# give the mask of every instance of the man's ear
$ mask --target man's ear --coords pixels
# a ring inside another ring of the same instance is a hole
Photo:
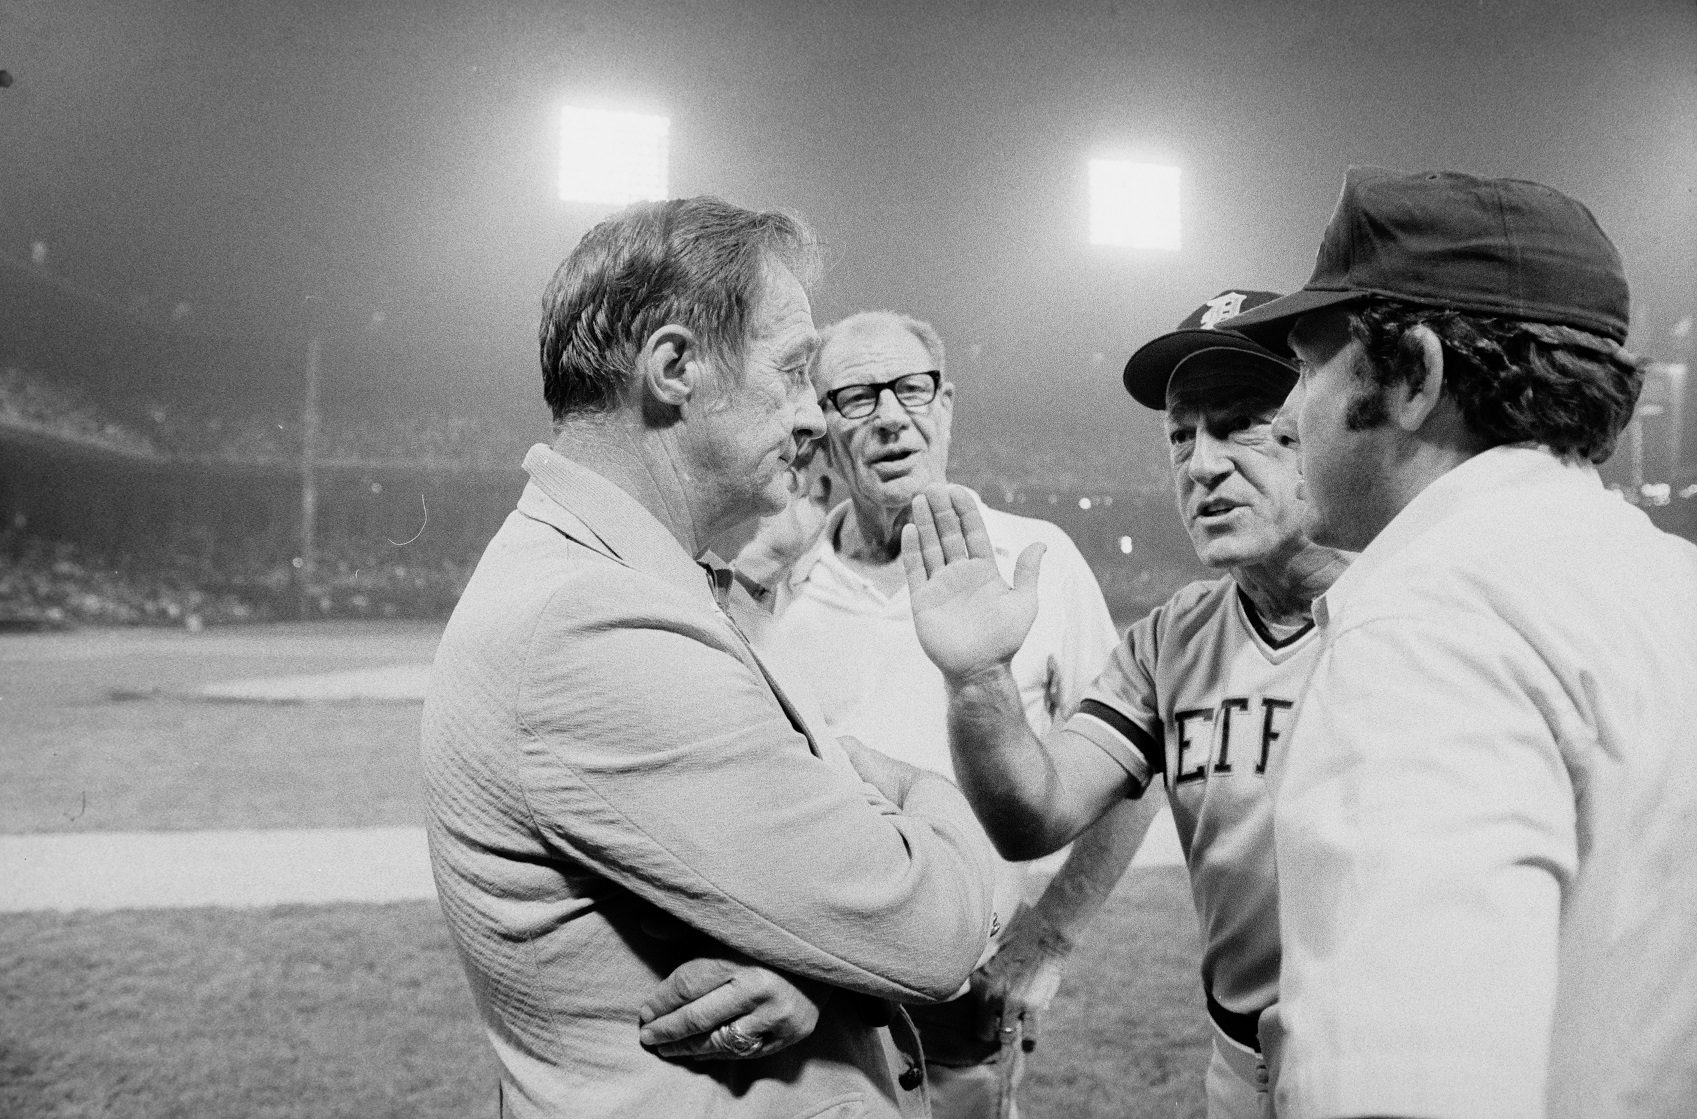
[[[638,356],[637,370],[642,391],[648,401],[679,409],[695,394],[701,391],[706,372],[706,364],[701,346],[695,334],[689,328],[667,323],[650,334]]]
[[[1418,358],[1421,373],[1414,382],[1401,384],[1387,393],[1387,408],[1391,421],[1403,430],[1411,433],[1419,430],[1437,409],[1442,400],[1444,369],[1443,347],[1439,337],[1427,326],[1421,323],[1406,331],[1401,343],[1410,356]]]

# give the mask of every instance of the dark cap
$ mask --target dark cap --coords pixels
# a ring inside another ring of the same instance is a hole
[[[1139,403],[1158,411],[1165,409],[1170,381],[1182,369],[1188,375],[1204,376],[1210,367],[1223,373],[1230,371],[1229,384],[1242,384],[1247,377],[1275,387],[1275,392],[1288,392],[1298,378],[1292,365],[1256,342],[1223,328],[1222,324],[1247,311],[1279,299],[1278,293],[1229,289],[1207,301],[1181,322],[1175,331],[1157,337],[1139,348],[1126,363],[1123,378],[1126,389]],[[1192,362],[1205,354],[1226,360]]]
[[[1230,326],[1272,349],[1288,353],[1285,338],[1297,315],[1374,296],[1483,314],[1574,327],[1623,343],[1628,331],[1629,295],[1620,255],[1585,205],[1547,186],[1525,180],[1481,178],[1456,172],[1408,173],[1373,167],[1350,167],[1336,208],[1324,233],[1311,278],[1300,291],[1244,314]]]

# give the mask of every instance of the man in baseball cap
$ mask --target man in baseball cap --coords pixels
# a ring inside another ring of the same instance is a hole
[[[915,502],[915,539],[903,547],[918,637],[948,684],[951,747],[963,788],[1004,855],[1029,859],[1059,848],[1124,799],[1163,785],[1190,872],[1203,944],[1201,977],[1215,1045],[1205,1082],[1210,1119],[1260,1119],[1269,1087],[1257,1025],[1277,994],[1279,963],[1277,887],[1272,854],[1271,807],[1265,776],[1289,744],[1289,718],[1319,651],[1309,604],[1343,571],[1347,558],[1308,539],[1309,511],[1300,494],[1297,450],[1272,434],[1273,419],[1298,376],[1291,362],[1226,329],[1234,315],[1277,298],[1272,292],[1228,290],[1205,302],[1178,327],[1138,348],[1125,367],[1124,385],[1137,401],[1164,414],[1176,502],[1199,559],[1224,575],[1188,586],[1131,627],[1067,724],[1041,741],[1026,728],[1009,665],[1029,629],[1037,591],[1034,556],[1022,557],[1011,589],[1002,581],[975,505],[964,491],[933,488]],[[938,577],[957,562],[968,569],[954,578]],[[983,602],[972,588],[990,589]]]
[[[1314,606],[1323,645],[1275,791],[1283,964],[1276,1022],[1266,1023],[1280,1116],[1681,1116],[1697,1114],[1697,873],[1697,548],[1655,529],[1641,512],[1604,489],[1596,471],[1632,414],[1642,374],[1626,350],[1629,301],[1620,256],[1584,205],[1537,182],[1352,168],[1304,290],[1249,310],[1229,325],[1271,346],[1289,345],[1302,374],[1274,429],[1298,440],[1317,541],[1362,553]]]

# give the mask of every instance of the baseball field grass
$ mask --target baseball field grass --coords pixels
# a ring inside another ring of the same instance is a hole
[[[50,1119],[183,1117],[494,1117],[496,1072],[457,959],[434,903],[0,914],[0,1116]],[[251,704],[206,702],[191,695],[200,684],[233,677],[318,672],[426,659],[436,634],[427,626],[323,625],[180,633],[121,631],[0,637],[0,833],[418,824],[421,813],[415,758],[417,703]],[[1195,923],[1182,870],[1152,869],[1129,873],[1080,947],[1029,1063],[1021,1107],[1026,1119],[1200,1115],[1207,1034],[1196,971]]]

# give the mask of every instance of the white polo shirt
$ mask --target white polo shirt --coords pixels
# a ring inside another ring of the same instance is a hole
[[[889,596],[842,561],[833,544],[851,506],[846,501],[831,512],[819,539],[774,589],[773,617],[744,626],[761,657],[784,680],[810,689],[829,728],[903,761],[955,779],[948,741],[946,690],[942,675],[925,655],[915,633],[905,580]],[[1047,545],[1040,569],[1038,617],[1011,665],[1029,724],[1039,736],[1047,732],[1055,715],[1072,711],[1117,643],[1117,635],[1095,577],[1069,536],[1053,524],[992,509],[975,496],[1004,579],[1011,579],[1016,558],[1032,542]],[[1008,875],[998,895],[998,912],[1012,913],[1024,888],[1022,871]],[[1059,858],[1051,855],[1044,868],[1058,866]]]
[[[1446,474],[1409,503],[1316,605],[1324,646],[1273,785],[1283,953],[1277,1110],[1282,1119],[1352,1115],[1629,1117],[1697,1115],[1697,547],[1656,530],[1642,513],[1604,489],[1593,467],[1566,465],[1541,448],[1494,448]]]

